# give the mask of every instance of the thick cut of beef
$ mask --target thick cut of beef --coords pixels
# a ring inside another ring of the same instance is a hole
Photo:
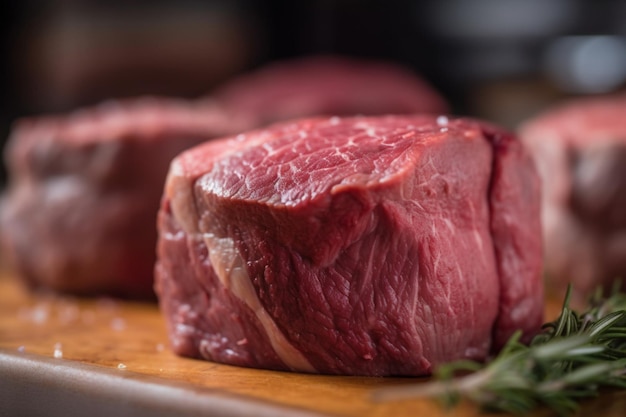
[[[172,162],[158,219],[159,237],[155,284],[174,350],[179,354],[242,366],[334,374],[375,375],[425,375],[442,362],[462,358],[483,359],[519,328],[529,337],[542,324],[543,296],[538,182],[534,167],[517,140],[509,134],[476,121],[425,116],[388,116],[384,117],[324,118],[299,120],[204,144],[183,153]]]
[[[3,201],[1,217],[2,254],[30,286],[82,294],[108,294],[135,297],[154,296],[152,288],[156,240],[156,216],[167,170],[172,158],[184,149],[219,135],[231,134],[241,128],[236,120],[208,101],[191,104],[182,101],[152,98],[145,98],[119,102],[113,101],[65,116],[24,119],[16,124],[5,153],[10,179],[8,190]]]
[[[322,115],[369,115],[392,114],[433,113],[447,112],[447,105],[444,100],[436,91],[410,70],[393,63],[334,56],[314,56],[271,63],[253,72],[237,77],[214,91],[214,97],[234,112],[240,112],[256,119],[259,125],[295,118]]]
[[[580,301],[598,286],[610,286],[617,277],[624,277],[626,269],[626,96],[607,96],[593,99],[581,99],[562,104],[526,122],[520,129],[520,134],[535,159],[543,184],[542,207],[546,274],[554,288],[560,290],[567,284],[571,282]]]

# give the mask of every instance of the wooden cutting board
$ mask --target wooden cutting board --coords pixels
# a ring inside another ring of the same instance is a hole
[[[454,416],[467,417],[481,415],[480,411],[471,404],[463,404],[450,411],[443,410],[437,402],[426,399],[381,403],[372,400],[372,393],[378,388],[410,383],[418,383],[425,379],[321,376],[240,368],[178,357],[169,350],[163,321],[156,304],[127,302],[109,299],[86,299],[28,294],[10,275],[0,273],[0,415],[55,416],[87,415],[94,416],[144,415],[157,416],[175,415],[264,416],[352,416],[356,417],[395,416]],[[579,415],[624,416],[626,409],[626,392],[605,392],[600,398],[584,403]],[[558,303],[549,303],[547,314],[552,318],[559,309]],[[550,414],[543,410],[537,416]]]

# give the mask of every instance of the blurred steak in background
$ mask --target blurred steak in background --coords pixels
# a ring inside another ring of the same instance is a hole
[[[217,88],[212,95],[218,102],[234,112],[255,118],[262,125],[277,121],[317,115],[369,115],[425,113],[448,113],[448,105],[439,94],[415,74],[405,68],[387,62],[334,56],[312,56],[304,58],[278,61],[245,75],[239,76]]]
[[[530,120],[520,128],[520,134],[534,158],[543,182],[542,215],[547,278],[550,285],[561,289],[571,281],[579,301],[583,301],[599,284],[609,289],[615,280],[626,275],[626,95],[581,99],[558,106]]]
[[[110,295],[138,298],[152,298],[153,269],[155,260],[156,230],[156,216],[170,160],[182,150],[215,137],[236,133],[251,126],[247,121],[226,113],[212,102],[149,98],[106,102],[96,107],[83,109],[65,116],[50,116],[22,120],[15,126],[5,153],[10,176],[0,213],[0,245],[2,257],[30,287],[84,295]]]

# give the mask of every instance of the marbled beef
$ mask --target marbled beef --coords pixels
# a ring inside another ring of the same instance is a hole
[[[180,154],[171,165],[158,218],[159,233],[156,287],[174,350],[179,354],[242,366],[332,374],[373,375],[425,375],[440,363],[461,358],[482,359],[519,328],[529,337],[542,323],[543,295],[538,181],[532,163],[513,135],[477,121],[426,116],[320,118],[295,121],[204,144]]]

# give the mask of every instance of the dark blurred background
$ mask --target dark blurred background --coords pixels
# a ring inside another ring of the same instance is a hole
[[[413,68],[447,97],[456,113],[487,118],[512,128],[521,120],[553,102],[571,96],[613,92],[623,88],[626,77],[626,2],[619,0],[413,0],[303,0],[297,1],[209,0],[5,0],[0,4],[2,71],[0,75],[0,138],[4,145],[13,119],[29,115],[64,112],[109,98],[151,94],[185,97],[201,96],[226,79],[270,61],[308,54],[331,53],[390,60]],[[6,181],[5,169],[0,169],[0,186]]]

